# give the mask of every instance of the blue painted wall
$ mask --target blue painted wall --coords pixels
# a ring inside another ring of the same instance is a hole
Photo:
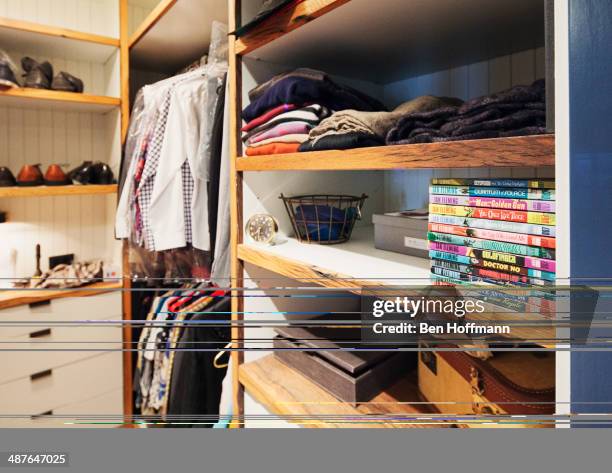
[[[570,200],[571,222],[571,278],[612,278],[612,0],[570,0],[569,24],[570,134],[570,151],[571,193]],[[573,352],[571,359],[571,391],[573,412],[612,412],[612,352]],[[597,308],[598,312],[610,311],[611,299],[601,292]],[[611,402],[607,405],[589,405],[582,402]],[[581,303],[573,300],[572,306],[575,310]]]

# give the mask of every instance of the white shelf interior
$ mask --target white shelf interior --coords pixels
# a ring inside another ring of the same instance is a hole
[[[130,65],[135,68],[160,72],[173,73],[204,55],[208,50],[214,20],[227,24],[227,2],[219,0],[178,0],[157,22],[130,50]]]
[[[422,285],[430,283],[429,259],[422,258],[376,249],[374,245],[373,225],[354,229],[351,239],[345,243],[334,245],[326,245],[301,243],[294,238],[289,238],[283,243],[277,245],[261,247],[266,252],[317,267],[327,272],[340,274],[361,281],[369,281],[391,285]]]

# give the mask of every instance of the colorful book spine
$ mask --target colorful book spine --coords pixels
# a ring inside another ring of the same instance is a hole
[[[550,213],[530,212],[514,210],[494,209],[472,207],[434,204],[429,204],[429,212],[433,214],[439,214],[456,216],[461,217],[475,218],[506,221],[544,225],[555,225],[555,213]]]
[[[492,282],[496,284],[500,283],[505,284],[529,287],[527,286],[546,286],[552,283],[544,281],[528,278],[524,278],[530,280],[526,281],[521,280],[499,279],[494,276],[488,276],[473,274],[466,274],[444,268],[433,266],[435,267],[431,267],[431,272],[436,275],[443,276],[462,281],[477,283],[482,281],[487,282]],[[523,278],[522,276],[517,278]]]
[[[430,203],[436,204],[449,205],[479,207],[493,209],[497,209],[538,212],[555,212],[555,202],[551,201],[535,200],[513,199],[485,197],[463,196],[439,195],[430,195]]]
[[[430,256],[441,259],[448,259],[445,257],[436,255],[436,253],[443,254],[451,254],[465,257],[469,260],[461,259],[454,260],[458,262],[468,262],[465,264],[477,264],[481,260],[497,261],[514,265],[556,273],[556,262],[552,260],[548,259],[537,258],[504,253],[495,251],[476,249],[464,246],[438,242],[429,242]],[[476,259],[472,263],[472,259]],[[433,255],[431,250],[434,250]]]
[[[510,253],[525,256],[529,256],[550,259],[555,259],[555,251],[551,249],[539,247],[534,247],[511,243],[475,238],[465,237],[449,234],[442,233],[428,232],[428,239],[432,242],[439,242],[448,243],[454,245],[462,245],[476,249],[496,251],[504,253]]]
[[[443,215],[429,214],[429,221],[435,223],[484,229],[488,230],[503,231],[507,232],[555,237],[556,233],[556,229],[554,226],[530,224],[493,220],[480,219],[460,217],[449,215]]]
[[[552,281],[532,277],[518,274],[511,274],[493,270],[466,265],[461,265],[442,260],[431,260],[431,268],[439,268],[457,272],[461,274],[470,275],[492,280],[505,282],[525,284],[527,285],[548,286],[553,285]]]
[[[456,186],[430,185],[430,194],[449,195],[455,195],[481,197],[517,199],[542,200],[555,201],[555,190],[539,189],[533,189],[525,188],[521,189],[494,187],[457,186]]]
[[[494,271],[504,273],[549,281],[553,282],[556,280],[555,273],[510,265],[508,264],[485,260],[479,261],[479,265],[467,264],[451,261],[444,259],[433,259],[435,265],[449,269],[471,274],[473,268],[480,268],[484,270]]]
[[[482,298],[486,303],[494,305],[510,311],[522,314],[529,313],[536,313],[549,318],[555,317],[556,312],[555,302],[551,301],[547,301],[542,298],[532,298],[528,301],[513,297],[512,294],[500,293],[496,296],[488,294],[492,291],[486,289],[481,292],[476,290],[472,296]],[[459,281],[444,276],[440,276],[432,273],[432,282],[435,284],[455,286],[458,284],[463,285],[473,284],[475,282]],[[538,302],[543,302],[545,305],[539,305]]]
[[[439,224],[440,223],[429,223],[428,227],[431,232],[435,232],[451,234],[461,236],[479,238],[506,242],[531,246],[534,246],[554,249],[556,245],[556,238],[508,232],[493,230],[468,228],[463,226]]]
[[[491,179],[469,178],[434,178],[430,183],[434,185],[459,186],[497,187],[525,188],[544,189],[555,189],[555,180],[537,180],[515,179]]]

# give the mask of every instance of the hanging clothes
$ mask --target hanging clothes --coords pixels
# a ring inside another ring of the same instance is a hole
[[[167,416],[172,420],[176,419],[175,427],[198,427],[211,428],[218,420],[223,380],[227,372],[228,352],[215,362],[215,358],[223,351],[230,339],[231,298],[224,297],[217,300],[203,311],[192,315],[189,319],[176,346],[167,412]]]
[[[199,262],[188,276],[209,279],[215,248],[229,245],[229,241],[217,241],[216,229],[222,219],[229,219],[229,213],[217,214],[219,201],[216,193],[211,204],[209,189],[218,189],[222,164],[218,162],[223,154],[216,143],[225,118],[218,110],[223,110],[225,76],[227,72],[227,33],[225,25],[214,22],[208,63],[187,72],[144,87],[137,95],[125,147],[120,176],[120,194],[115,223],[116,237],[127,239],[132,247],[130,263],[135,263],[137,276],[168,277],[177,273],[173,265],[174,259],[159,257],[160,252],[173,251],[175,256],[185,255],[185,260]]]

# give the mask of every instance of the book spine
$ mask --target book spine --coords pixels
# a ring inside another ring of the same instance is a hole
[[[455,186],[430,185],[430,194],[449,195],[456,195],[480,197],[539,200],[555,201],[555,190],[526,189],[528,188],[518,189],[494,187]]]
[[[556,313],[556,306],[554,302],[540,297],[524,298],[526,297],[516,297],[510,293],[502,293],[488,289],[480,288],[474,292],[473,297],[481,297],[488,303],[519,313],[536,313],[541,314],[546,317],[554,317]],[[468,285],[474,282],[460,281],[443,276],[437,275],[432,273],[431,279],[434,284],[447,285]]]
[[[437,268],[444,269],[462,274],[463,275],[470,275],[493,280],[505,282],[525,284],[527,285],[548,286],[552,285],[552,282],[519,274],[511,274],[493,270],[466,265],[459,264],[441,260],[432,260],[430,266],[432,268]],[[436,275],[441,273],[434,271]]]
[[[494,271],[508,274],[512,276],[514,275],[546,281],[554,282],[556,278],[554,273],[516,266],[504,263],[485,260],[477,261],[478,265],[472,264],[471,259],[469,264],[457,262],[446,258],[441,259],[433,258],[432,265],[435,260],[434,265],[470,274],[476,274],[471,268],[480,268],[484,270]]]
[[[489,179],[467,178],[435,178],[431,180],[431,184],[436,185],[465,186],[494,187],[530,188],[539,189],[555,189],[555,180],[537,180],[515,179]]]
[[[526,234],[546,236],[549,237],[555,237],[556,233],[556,228],[552,226],[541,225],[492,220],[480,219],[475,219],[460,217],[449,215],[445,215],[429,214],[429,222],[452,225],[463,226],[470,228],[476,228]]]
[[[555,273],[556,271],[556,262],[552,260],[546,259],[522,256],[487,250],[476,249],[460,245],[431,241],[429,244],[429,249],[467,257],[478,260],[482,260],[497,261],[511,264],[516,266],[520,266]],[[471,264],[477,264],[476,261]]]
[[[438,195],[430,195],[430,202],[435,204],[467,206],[497,209],[524,211],[546,212],[550,213],[555,211],[555,203],[551,201],[535,200],[513,199],[486,197],[462,196]]]
[[[538,247],[534,247],[518,244],[475,238],[465,237],[449,234],[442,233],[428,232],[428,239],[431,241],[436,241],[459,245],[463,245],[478,249],[495,251],[542,258],[555,259],[555,251],[547,248]]]
[[[555,238],[537,236],[525,234],[483,229],[475,229],[467,227],[434,223],[429,223],[428,227],[430,231],[434,232],[445,233],[462,236],[480,238],[484,239],[501,241],[518,244],[555,249],[556,244]]]
[[[487,283],[503,285],[515,285],[520,287],[537,286],[544,286],[552,284],[544,281],[533,280],[525,281],[531,278],[518,277],[511,279],[497,279],[496,277],[489,275],[471,274],[467,274],[452,270],[435,266],[431,266],[431,273],[436,275],[454,279],[460,281],[476,283],[484,282]]]
[[[429,204],[429,213],[436,214],[450,215],[462,217],[486,219],[545,225],[555,225],[555,213],[546,213],[519,211],[515,210],[494,209],[460,206],[433,204]]]

